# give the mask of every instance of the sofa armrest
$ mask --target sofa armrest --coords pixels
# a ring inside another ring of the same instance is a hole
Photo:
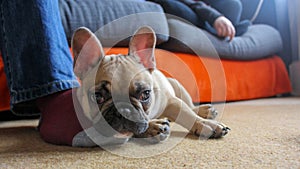
[[[287,1],[285,0],[264,0],[260,11],[258,15],[254,21],[253,20],[253,24],[266,24],[271,26],[278,30],[281,36],[283,43],[283,50],[278,53],[278,54],[284,61],[286,65],[288,65],[292,62],[292,58],[291,39],[289,23],[288,10]],[[244,19],[251,19],[253,16],[260,0],[241,0],[241,1],[243,5],[243,13],[241,18]]]

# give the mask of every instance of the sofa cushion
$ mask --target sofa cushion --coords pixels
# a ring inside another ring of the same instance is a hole
[[[250,61],[240,61],[221,59],[217,59],[205,57],[197,57],[194,55],[183,53],[175,53],[163,50],[157,49],[155,51],[157,67],[167,75],[176,78],[187,90],[195,103],[233,101],[250,99],[273,96],[291,92],[291,86],[286,68],[280,57],[276,56]],[[0,54],[0,111],[9,110],[9,92],[6,79],[4,72],[4,66]],[[107,48],[106,50],[107,54],[116,54],[120,53],[124,54],[128,54],[128,48]]]
[[[168,19],[170,35],[169,41],[159,46],[162,48],[169,50],[178,52],[191,53],[196,53],[203,56],[211,56],[218,57],[226,59],[245,60],[257,59],[272,55],[278,52],[282,49],[282,43],[280,35],[278,31],[272,27],[267,25],[259,24],[250,26],[248,31],[241,36],[236,37],[230,42],[226,39],[222,38],[218,38],[204,30],[194,26],[181,20],[175,19]]]
[[[274,55],[270,57],[254,60],[244,61],[240,61],[224,59],[218,59],[207,57],[198,57],[194,55],[185,53],[173,52],[165,51],[167,50],[156,49],[155,52],[157,67],[159,69],[168,76],[177,79],[182,84],[192,97],[193,102],[198,103],[214,102],[235,101],[274,96],[291,92],[291,86],[287,70],[285,65],[280,57]],[[113,54],[120,53],[124,54],[128,53],[128,48],[112,48],[106,50],[107,54]]]
[[[73,32],[79,27],[83,26],[88,27],[91,31],[96,32],[96,34],[100,39],[103,46],[128,46],[129,38],[139,27],[146,25],[151,26],[157,34],[157,43],[168,41],[168,23],[161,7],[157,4],[150,2],[146,2],[135,0],[64,0],[60,0],[60,10],[63,24],[68,41],[70,42]]]

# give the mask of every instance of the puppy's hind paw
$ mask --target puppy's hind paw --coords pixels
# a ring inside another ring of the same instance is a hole
[[[146,141],[153,144],[158,143],[165,140],[169,137],[170,133],[170,123],[168,119],[166,118],[162,119],[154,119],[149,122],[149,128],[145,131],[147,132],[134,136],[137,138],[142,138]]]
[[[191,131],[192,132],[196,135],[203,139],[210,139],[214,138],[215,139],[220,138],[224,136],[229,132],[230,128],[221,123],[217,122],[217,121],[205,119],[205,120],[200,121],[196,121]]]
[[[218,115],[218,111],[214,108],[212,104],[204,104],[199,106],[193,111],[196,111],[199,116],[206,119],[215,119]]]

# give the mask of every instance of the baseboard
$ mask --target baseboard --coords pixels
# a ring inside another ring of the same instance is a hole
[[[15,114],[11,111],[7,110],[9,111],[0,111],[0,123],[4,121],[24,120],[27,119],[25,120],[30,119],[39,119],[40,117],[39,115],[27,116],[19,116]]]

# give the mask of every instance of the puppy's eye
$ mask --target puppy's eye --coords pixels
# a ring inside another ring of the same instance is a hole
[[[104,102],[105,100],[103,96],[102,96],[100,92],[94,92],[96,93],[91,93],[90,96],[91,101],[93,101],[95,103],[100,104]]]
[[[142,92],[139,97],[140,102],[145,103],[143,102],[148,102],[150,98],[151,90],[146,90]]]

